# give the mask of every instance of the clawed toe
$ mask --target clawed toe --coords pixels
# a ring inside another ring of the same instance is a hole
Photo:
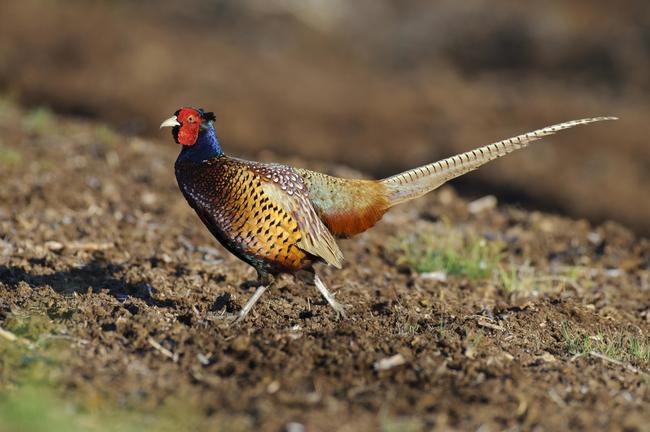
[[[245,321],[246,314],[242,314],[241,312],[233,316],[230,322],[231,325],[237,325],[243,323],[244,319]]]
[[[345,310],[346,306],[347,308],[348,306],[337,302],[334,304],[330,304],[336,312],[337,314],[337,318],[342,318],[347,320],[349,318]]]
[[[243,323],[248,313],[243,309],[237,313],[229,314],[225,316],[225,320],[229,325],[234,326]]]
[[[240,319],[239,314],[229,313],[223,317],[224,321],[228,323],[229,324],[234,324],[238,322],[239,322]]]

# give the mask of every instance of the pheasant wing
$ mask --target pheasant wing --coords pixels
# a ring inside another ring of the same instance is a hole
[[[281,207],[297,221],[302,236],[296,245],[308,253],[319,257],[329,264],[338,268],[342,266],[343,256],[332,234],[319,217],[309,199],[307,188],[302,177],[289,167],[281,165],[260,165],[253,168],[261,178],[264,194],[274,203]]]

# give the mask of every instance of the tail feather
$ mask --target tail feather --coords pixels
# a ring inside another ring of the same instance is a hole
[[[562,130],[577,126],[605,120],[616,120],[616,117],[597,117],[570,121],[550,126],[488,145],[401,173],[382,180],[381,183],[386,187],[390,206],[398,204],[421,196],[439,187],[449,180],[476,169],[482,165],[516,150],[523,148],[532,142]]]

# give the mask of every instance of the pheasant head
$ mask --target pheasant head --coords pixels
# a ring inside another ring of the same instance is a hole
[[[173,116],[163,122],[159,128],[168,127],[172,127],[172,134],[175,142],[184,146],[192,146],[196,144],[199,139],[199,135],[204,131],[212,130],[215,117],[212,112],[205,112],[202,108],[196,109],[188,107],[184,107],[176,111]]]

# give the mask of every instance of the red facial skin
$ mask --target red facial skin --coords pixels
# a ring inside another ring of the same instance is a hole
[[[176,116],[178,121],[181,125],[177,137],[178,143],[187,146],[195,145],[200,131],[201,124],[204,120],[201,115],[197,110],[190,108],[181,108]]]

